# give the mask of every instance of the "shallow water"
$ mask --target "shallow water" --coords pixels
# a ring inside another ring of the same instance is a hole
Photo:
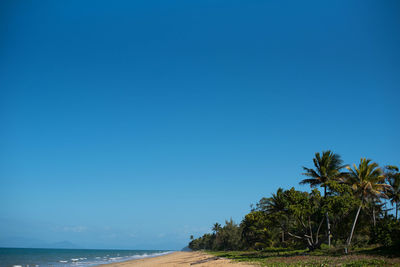
[[[57,267],[82,266],[96,266],[96,265],[123,261],[158,256],[170,253],[172,251],[152,250],[106,250],[84,249],[43,249],[21,248],[0,248],[0,267],[15,267],[19,266],[24,267],[44,267],[53,266]]]

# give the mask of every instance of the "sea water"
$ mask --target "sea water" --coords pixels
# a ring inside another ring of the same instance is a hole
[[[0,248],[0,267],[47,267],[51,266],[58,267],[81,266],[94,266],[102,264],[112,263],[142,258],[159,256],[171,253],[171,251],[153,250],[107,250],[85,249],[44,249],[22,248]]]

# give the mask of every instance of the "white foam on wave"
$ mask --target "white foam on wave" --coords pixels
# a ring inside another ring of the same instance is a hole
[[[109,258],[109,260],[116,260],[123,259],[123,257],[113,257]]]
[[[144,252],[141,254],[121,256],[120,254],[115,255],[111,255],[104,257],[99,256],[93,257],[90,261],[90,259],[84,257],[76,258],[72,258],[68,260],[59,260],[59,265],[56,266],[67,266],[63,264],[67,264],[69,266],[76,266],[76,267],[80,266],[84,267],[89,266],[93,266],[101,264],[112,263],[122,262],[131,260],[147,258],[156,257],[166,255],[171,253],[175,251],[167,251],[165,252],[159,252],[149,253]],[[12,266],[15,267],[23,267],[25,266],[17,265]]]
[[[169,254],[173,252],[174,251],[169,251],[167,252],[162,252],[152,253],[148,254],[146,253],[139,255],[134,255],[129,258],[133,259],[139,259],[153,257],[161,256]]]
[[[113,262],[120,262],[132,260],[139,259],[155,257],[166,255],[171,253],[175,251],[168,251],[166,252],[161,252],[151,253],[149,254],[145,253],[137,255],[126,256],[122,257],[112,257],[108,258],[108,261]]]

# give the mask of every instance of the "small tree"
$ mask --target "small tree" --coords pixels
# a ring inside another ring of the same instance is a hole
[[[392,188],[387,193],[388,196],[390,200],[391,204],[395,206],[395,218],[398,219],[398,214],[400,199],[400,175],[399,168],[396,166],[386,166],[386,168],[385,175],[388,182],[391,186]]]
[[[310,193],[298,191],[293,188],[289,190],[285,191],[286,201],[286,212],[291,222],[287,227],[286,232],[289,236],[306,242],[308,248],[312,251],[320,247],[323,241],[321,238],[320,233],[324,218],[323,210],[321,206],[322,198],[319,191],[315,189]]]
[[[242,238],[244,245],[248,248],[261,249],[265,247],[269,246],[273,243],[272,236],[271,225],[273,225],[270,219],[268,214],[262,211],[252,211],[244,217],[241,223],[242,233]]]

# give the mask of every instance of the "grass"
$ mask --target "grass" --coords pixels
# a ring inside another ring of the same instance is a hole
[[[213,251],[208,253],[217,256],[230,259],[234,261],[252,263],[262,266],[275,267],[298,266],[345,266],[349,267],[368,266],[400,266],[400,258],[395,255],[389,253],[375,248],[355,250],[352,254],[348,255],[340,254],[337,250],[331,249],[332,250],[325,249],[309,252],[306,250],[296,250],[281,248],[279,249],[275,248],[261,251]]]

